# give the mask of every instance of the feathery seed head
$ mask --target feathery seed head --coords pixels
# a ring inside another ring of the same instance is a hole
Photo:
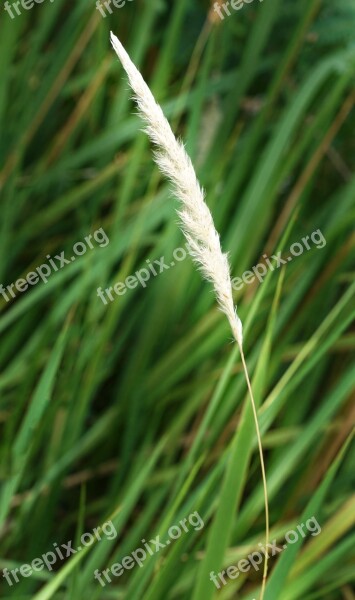
[[[128,76],[140,114],[146,124],[145,130],[151,140],[158,149],[154,153],[155,161],[160,169],[172,183],[174,193],[181,204],[181,208],[177,211],[181,222],[181,228],[189,245],[189,251],[194,261],[202,273],[203,277],[212,283],[220,310],[225,313],[229,321],[233,334],[240,347],[242,347],[242,324],[237,314],[233,302],[232,289],[228,257],[221,249],[219,236],[215,228],[212,216],[204,198],[204,193],[199,184],[191,161],[182,143],[176,139],[168,122],[139,71],[132,62],[126,51],[116,36],[111,31],[111,42]]]

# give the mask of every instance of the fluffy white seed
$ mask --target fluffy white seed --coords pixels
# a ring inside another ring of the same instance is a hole
[[[132,62],[129,56],[116,36],[111,31],[111,42],[128,76],[140,113],[146,124],[146,132],[153,143],[157,146],[158,150],[154,153],[156,162],[161,170],[173,184],[173,190],[177,198],[181,203],[181,207],[178,211],[182,230],[189,245],[189,252],[205,278],[212,283],[220,309],[227,316],[234,336],[239,346],[242,347],[242,324],[237,314],[233,302],[229,262],[227,254],[222,253],[219,236],[214,225],[212,216],[204,198],[204,192],[198,182],[195,171],[182,143],[176,139],[166,118],[140,73]]]

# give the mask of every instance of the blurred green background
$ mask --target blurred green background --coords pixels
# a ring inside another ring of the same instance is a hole
[[[252,376],[264,446],[270,499],[271,537],[282,543],[285,533],[314,515],[323,529],[318,537],[307,537],[270,560],[270,575],[264,600],[354,600],[355,560],[354,427],[354,291],[355,143],[354,138],[355,0],[255,0],[221,20],[211,4],[202,0],[130,0],[104,17],[92,1],[47,0],[28,9],[1,10],[0,97],[0,282],[5,288],[63,251],[70,258],[73,246],[102,227],[111,242],[93,249],[8,301],[0,296],[0,454],[0,569],[16,569],[71,539],[75,548],[81,535],[112,518],[118,537],[100,542],[13,585],[0,578],[1,597],[21,599],[207,599],[212,598],[253,600],[260,591],[261,571],[248,571],[217,591],[208,575],[235,564],[264,542],[264,504],[255,432],[239,357],[224,317],[217,309],[210,286],[202,280],[189,257],[105,305],[97,296],[97,288],[108,288],[163,256],[170,265],[175,249],[184,245],[168,184],[159,175],[121,67],[109,43],[110,29],[118,36],[145,77],[192,158],[236,277],[279,250],[287,257],[289,246],[320,228],[327,242],[323,249],[313,246],[283,268],[234,292],[244,326],[246,356]],[[204,519],[203,529],[191,529],[169,546],[102,588],[94,576],[95,569],[104,570],[159,534],[166,540],[168,528],[195,511]]]

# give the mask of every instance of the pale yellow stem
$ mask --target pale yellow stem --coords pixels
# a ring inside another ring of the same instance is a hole
[[[241,355],[244,372],[250,396],[254,418],[259,450],[262,475],[264,493],[265,513],[265,527],[266,535],[265,548],[267,551],[269,540],[269,510],[268,497],[267,484],[263,452],[261,437],[258,420],[255,402],[247,368],[242,345],[238,343]],[[263,600],[265,591],[268,568],[268,554],[266,550],[265,557],[262,585],[260,595],[260,600]]]

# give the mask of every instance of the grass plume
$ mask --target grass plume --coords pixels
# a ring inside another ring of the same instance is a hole
[[[243,367],[252,405],[260,455],[265,503],[266,535],[266,548],[269,541],[269,519],[267,486],[261,438],[254,398],[243,350],[242,324],[233,302],[232,287],[228,255],[222,252],[219,235],[214,225],[213,218],[205,200],[205,195],[198,181],[193,165],[182,144],[175,136],[161,108],[154,98],[148,86],[117,37],[111,31],[111,43],[127,74],[140,114],[146,125],[145,130],[150,139],[157,148],[154,153],[156,163],[160,169],[172,183],[175,196],[181,202],[181,207],[178,211],[182,231],[188,243],[191,256],[205,279],[212,283],[220,310],[227,316],[231,329],[240,349]],[[268,563],[266,554],[260,600],[264,597]]]

